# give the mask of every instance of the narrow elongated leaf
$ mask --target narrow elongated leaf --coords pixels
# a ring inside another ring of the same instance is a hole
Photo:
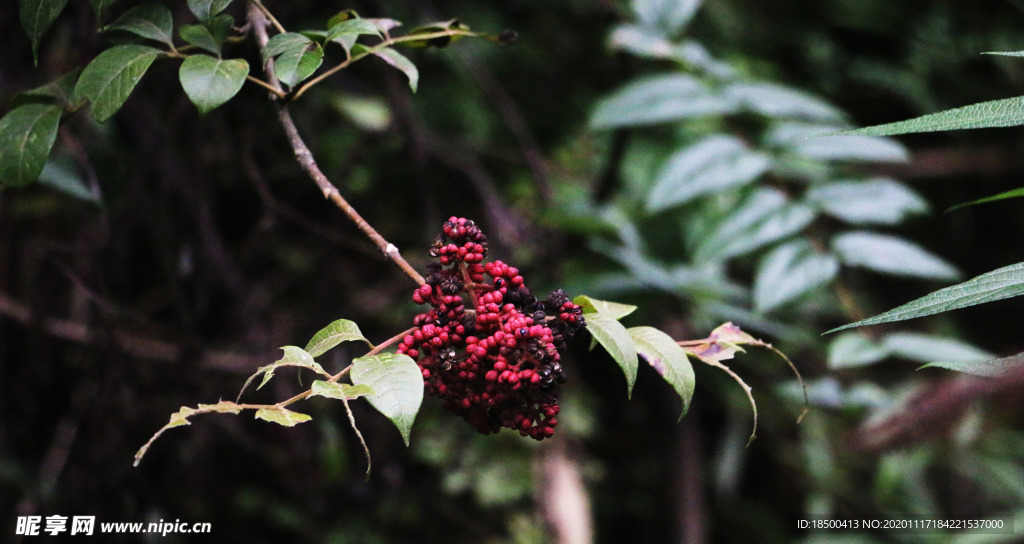
[[[703,116],[724,114],[735,110],[734,104],[712,91],[696,77],[680,74],[671,74],[645,78],[629,84],[600,101],[590,119],[590,126],[594,129],[606,129],[633,126],[642,126]]]
[[[326,327],[316,333],[310,340],[305,349],[311,356],[318,357],[339,344],[346,341],[364,341],[372,348],[372,344],[363,336],[357,324],[349,320],[344,319],[340,319],[333,322]]]
[[[937,361],[924,365],[919,368],[941,368],[983,377],[1001,377],[1019,369],[1024,365],[1024,352],[1006,357],[994,358],[981,361]]]
[[[907,320],[1017,296],[1024,294],[1024,263],[1018,263],[980,275],[962,283],[939,290],[881,314],[827,331],[825,334],[860,326]]]
[[[754,291],[754,306],[758,312],[767,312],[808,292],[817,287],[833,280],[839,272],[839,262],[834,256],[815,252],[806,241],[795,241],[778,247],[761,260],[755,280]]]
[[[628,328],[628,332],[634,341],[637,353],[641,356],[675,389],[683,404],[679,420],[687,413],[695,386],[695,375],[686,353],[669,335],[655,328],[645,326]]]
[[[637,310],[637,306],[608,301],[599,300],[583,295],[579,295],[573,299],[573,302],[581,307],[584,312],[595,312],[604,314],[616,320],[620,320]]]
[[[418,70],[413,62],[402,54],[392,48],[386,48],[372,53],[400,71],[407,77],[409,85],[413,93],[417,91],[419,76]]]
[[[923,362],[930,362],[938,360],[953,363],[965,363],[978,362],[993,359],[995,355],[956,339],[940,336],[915,333],[895,333],[883,338],[882,343],[893,355],[912,360]]]
[[[74,91],[74,101],[89,99],[92,103],[92,115],[99,122],[104,122],[118,111],[161,51],[151,47],[136,45],[120,45],[107,50],[98,55],[82,72]]]
[[[7,113],[0,121],[0,186],[23,186],[33,182],[39,178],[57,136],[62,109],[58,106],[43,104],[28,104],[16,108]]]
[[[19,14],[22,27],[28,35],[32,43],[32,50],[34,61],[38,65],[38,47],[40,40],[66,6],[68,0],[19,0]]]
[[[638,361],[635,343],[626,328],[619,321],[609,314],[598,312],[585,312],[583,314],[587,324],[587,330],[591,335],[611,356],[624,372],[627,384],[627,397],[631,397],[632,390],[635,383],[638,367]]]
[[[850,135],[884,136],[915,133],[984,128],[1011,127],[1024,124],[1024,96],[984,102],[922,116],[908,120],[845,131],[839,134]]]
[[[133,33],[141,37],[161,42],[170,45],[172,44],[173,21],[171,12],[165,5],[155,2],[149,2],[130,9],[109,25],[104,28],[105,31],[116,30],[121,30]]]
[[[277,407],[270,408],[261,408],[255,413],[255,418],[278,424],[287,427],[292,427],[300,423],[309,421],[313,418],[309,415]]]
[[[838,181],[814,187],[806,193],[804,201],[820,208],[830,215],[851,224],[871,224],[894,225],[899,224],[911,215],[927,212],[928,206],[925,200],[904,184],[887,178],[874,178],[862,181]]]
[[[363,396],[375,395],[374,389],[367,385],[353,385],[342,383],[331,382],[324,380],[318,380],[313,382],[311,389],[313,396],[322,396],[327,398],[351,400]]]
[[[750,183],[767,170],[770,164],[768,157],[750,149],[735,137],[723,135],[713,135],[672,155],[657,175],[647,199],[647,209],[651,212],[657,212],[689,201],[699,196]]]
[[[372,406],[393,422],[402,435],[403,439],[408,447],[412,427],[422,401],[424,385],[421,370],[413,359],[403,354],[385,353],[379,355],[356,358],[352,364],[351,377],[353,384],[369,386],[375,393],[365,397]]]
[[[210,20],[216,16],[228,6],[232,0],[188,0],[188,6],[190,11],[201,21],[205,22]]]
[[[179,79],[185,92],[198,109],[202,116],[226,102],[236,95],[243,85],[249,70],[249,64],[243,59],[220,59],[205,55],[199,54],[190,56],[184,60],[179,70]]]
[[[946,210],[948,212],[965,207],[1007,199],[1014,198],[1024,197],[1024,187],[996,194],[995,195],[956,205]]]
[[[868,232],[851,232],[838,235],[832,240],[832,247],[844,264],[863,267],[874,271],[896,275],[919,277],[931,279],[955,279],[961,275],[957,269],[945,261],[913,243],[896,237]]]

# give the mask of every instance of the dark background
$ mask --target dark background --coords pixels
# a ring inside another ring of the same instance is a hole
[[[1002,509],[1021,493],[1020,462],[1009,461],[1002,479],[964,481],[953,474],[955,439],[921,421],[915,435],[891,448],[856,450],[861,414],[817,409],[801,427],[772,390],[787,374],[764,371],[766,356],[747,364],[761,407],[761,437],[738,458],[722,458],[724,440],[746,432],[750,417],[727,378],[700,370],[691,414],[677,425],[678,401],[650,369],[642,369],[631,401],[623,396],[621,374],[606,355],[573,345],[559,435],[537,446],[509,434],[481,437],[426,398],[408,450],[391,424],[360,402],[352,404],[373,455],[373,476],[364,483],[365,460],[339,404],[321,399],[296,406],[315,419],[290,430],[243,416],[206,415],[161,437],[138,468],[132,468],[133,453],[181,406],[233,398],[248,375],[338,317],[352,319],[373,342],[406,329],[416,310],[410,299],[412,285],[317,190],[298,168],[264,91],[247,84],[236,99],[201,119],[177,83],[177,61],[157,61],[116,117],[98,126],[83,112],[66,119],[56,149],[101,196],[98,203],[75,198],[42,184],[0,193],[0,533],[12,536],[17,515],[95,515],[98,522],[176,520],[213,523],[213,537],[178,535],[162,541],[425,542],[544,542],[550,539],[543,460],[567,450],[587,488],[597,542],[773,542],[802,539],[793,522],[816,495],[832,493],[841,506],[897,504],[913,512],[914,490],[882,490],[886,470],[900,472],[900,456],[926,456],[920,482],[949,513],[961,513],[982,496],[978,515]],[[517,29],[521,38],[511,47],[467,39],[447,49],[410,52],[421,71],[420,91],[411,95],[401,75],[371,59],[337,75],[291,109],[325,172],[359,211],[418,268],[427,260],[426,249],[447,216],[463,215],[480,221],[492,240],[491,255],[518,265],[542,293],[608,266],[579,236],[559,230],[551,191],[572,169],[593,173],[589,191],[614,159],[585,127],[593,103],[646,65],[604,46],[609,28],[629,16],[628,6],[614,1],[518,2],[267,2],[286,27],[317,27],[343,7],[415,23],[456,18],[478,30]],[[1023,49],[1024,12],[1019,2],[708,0],[689,31],[716,55],[758,77],[802,88],[832,101],[864,126],[971,103],[1024,94],[1024,62],[979,55],[982,51]],[[911,183],[937,210],[1020,186],[1021,128],[903,137],[917,160],[888,172]],[[86,2],[71,2],[44,40],[36,68],[13,0],[0,7],[0,111],[15,96],[87,63],[107,45]],[[972,276],[1019,260],[1020,204],[1013,200],[915,220],[900,232],[939,253]],[[1023,351],[1013,300],[961,312],[947,323],[959,336],[1002,355]],[[975,400],[990,407],[982,427],[1000,451],[1019,446],[1020,405],[1010,390],[992,398],[936,400],[939,420]],[[866,276],[856,286],[878,311],[939,286]],[[355,96],[376,100],[391,116],[381,131],[354,123],[337,104]],[[813,450],[833,446],[844,480],[825,491],[814,484]],[[686,330],[671,305],[640,296],[646,322]],[[285,371],[249,401],[274,402],[302,390],[292,373]],[[915,367],[902,364],[846,377],[890,388]],[[792,355],[811,376],[822,373],[821,353],[802,350]],[[360,348],[343,346],[321,361],[329,369],[340,369]],[[184,2],[169,2],[178,25],[189,18]],[[248,56],[251,41],[227,52]],[[952,383],[935,379],[936,396]],[[241,19],[241,1],[228,8]]]

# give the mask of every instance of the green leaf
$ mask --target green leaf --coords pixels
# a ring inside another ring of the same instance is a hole
[[[995,195],[956,205],[946,210],[947,213],[951,211],[965,207],[1007,199],[1013,198],[1024,197],[1024,187],[1022,187]]]
[[[58,106],[42,104],[28,104],[16,108],[7,113],[0,121],[0,187],[8,186],[15,187],[28,185],[39,178],[57,136],[62,109]]]
[[[364,341],[372,348],[372,344],[363,336],[356,323],[345,319],[340,319],[333,322],[315,334],[306,346],[305,351],[314,357],[318,357],[339,344],[346,341]]]
[[[628,332],[635,344],[637,354],[641,356],[675,389],[683,404],[680,420],[687,413],[695,386],[695,375],[686,353],[669,335],[653,327],[643,326],[629,328]]]
[[[184,25],[179,28],[179,36],[191,45],[209,52],[220,57],[222,45],[227,38],[233,24],[233,18],[226,14],[220,14],[203,24],[195,25]]]
[[[38,65],[38,46],[41,38],[51,26],[67,4],[67,0],[19,0],[19,9],[21,25],[31,40],[34,63]]]
[[[1004,376],[1024,365],[1024,352],[1015,355],[1006,357],[989,359],[981,361],[937,361],[924,365],[918,369],[931,368],[942,368],[978,376],[995,378]]]
[[[965,363],[985,361],[994,358],[994,354],[979,349],[971,345],[952,338],[947,337],[914,333],[895,333],[883,338],[882,343],[893,355],[912,360],[923,362],[929,362],[940,360],[952,363]]]
[[[871,224],[896,225],[905,220],[908,215],[925,213],[929,209],[926,201],[905,185],[887,178],[874,178],[863,181],[838,181],[813,187],[805,194],[804,201],[823,210],[830,215],[850,224]]]
[[[633,0],[631,4],[634,12],[640,22],[651,29],[656,30],[668,36],[678,35],[690,21],[701,4],[703,0]]]
[[[584,312],[601,313],[606,315],[616,320],[620,320],[634,312],[638,306],[594,299],[585,295],[579,295],[573,299],[573,302],[581,307]]]
[[[352,364],[351,377],[353,384],[370,386],[375,394],[365,396],[369,403],[382,414],[393,422],[400,432],[407,447],[412,426],[421,405],[424,387],[423,376],[419,367],[412,358],[402,354],[386,353],[378,355],[356,358]]]
[[[674,154],[670,157],[657,175],[646,200],[648,212],[658,212],[689,201],[701,195],[751,183],[768,169],[770,162],[767,156],[751,150],[736,137],[724,135],[713,135]]]
[[[907,320],[936,314],[971,306],[1018,296],[1024,293],[1024,263],[1017,263],[981,275],[959,284],[942,289],[881,314],[827,331],[825,334],[860,326]]]
[[[236,95],[243,85],[249,72],[249,64],[243,59],[224,60],[201,54],[186,57],[179,70],[179,78],[183,88],[191,101],[196,105],[202,116],[226,102]]]
[[[838,133],[844,135],[860,135],[883,136],[926,132],[1018,126],[1024,124],[1024,96],[989,101],[926,115],[907,120],[846,131]]]
[[[374,390],[369,386],[365,385],[353,385],[342,383],[329,382],[324,380],[317,380],[313,382],[311,389],[313,396],[322,396],[327,398],[352,400],[364,396],[369,396],[375,394]]]
[[[790,202],[784,194],[775,189],[759,189],[745,199],[733,213],[727,216],[722,222],[696,249],[694,259],[698,263],[719,262],[748,253],[761,247],[799,232],[812,222],[815,215],[812,209],[800,203]]]
[[[173,21],[171,12],[165,5],[155,2],[149,2],[130,9],[109,25],[105,26],[104,31],[119,30],[130,32],[144,38],[161,42],[168,45],[172,44]]]
[[[839,262],[834,256],[815,252],[808,242],[800,240],[788,243],[780,246],[768,254],[761,260],[757,273],[754,286],[754,308],[760,312],[768,312],[834,279],[839,272]]]
[[[737,104],[738,109],[753,112],[772,119],[782,119],[786,118],[825,122],[832,121],[841,121],[844,117],[843,113],[831,104],[808,93],[780,85],[765,83],[734,82],[724,89],[724,96]]]
[[[263,53],[265,63],[270,58],[275,58],[274,71],[276,76],[285,84],[292,86],[304,80],[314,73],[323,61],[323,49],[319,44],[298,33],[286,33],[276,35],[270,39]]]
[[[357,18],[342,21],[330,27],[327,33],[325,41],[334,41],[342,37],[347,36],[373,35],[378,37],[382,37],[379,29],[375,24],[365,19]],[[350,49],[350,46],[345,49]]]
[[[76,85],[73,97],[76,102],[86,98],[92,102],[92,115],[99,122],[104,122],[118,111],[161,51],[152,47],[137,45],[119,45],[105,51],[96,57],[83,71]]]
[[[104,10],[116,2],[116,0],[88,0],[93,10],[97,20],[102,19],[102,15]]]
[[[413,93],[417,91],[419,76],[418,70],[412,61],[397,51],[392,48],[386,48],[372,53],[400,71],[408,78],[409,85]]]
[[[912,243],[897,237],[861,231],[838,234],[832,241],[833,250],[845,265],[862,267],[882,273],[931,279],[957,279],[961,273],[954,267],[940,258]]]
[[[230,4],[232,0],[188,0],[188,5],[189,9],[198,19],[204,23],[214,18]]]
[[[12,110],[23,105],[31,103],[40,103],[55,104],[71,110],[76,106],[72,99],[77,80],[81,73],[81,69],[76,69],[51,82],[31,90],[22,92],[17,95],[12,103]]]
[[[306,414],[296,412],[282,408],[275,407],[273,408],[262,408],[257,411],[255,415],[255,419],[260,419],[288,427],[292,427],[303,422],[309,421],[313,418]]]
[[[609,354],[623,370],[627,384],[627,397],[631,397],[632,390],[635,383],[638,369],[638,361],[635,343],[627,330],[612,314],[597,312],[583,312],[587,325],[586,329],[591,335]]]
[[[834,161],[884,163],[905,163],[909,161],[909,153],[900,143],[892,139],[865,135],[838,135],[836,125],[825,125],[790,122],[776,125],[765,135],[765,140],[768,145],[781,148],[785,151],[803,158],[815,161]]]
[[[590,119],[590,128],[595,129],[606,129],[649,125],[711,115],[718,115],[734,111],[734,104],[712,91],[696,77],[680,74],[670,74],[644,78],[629,84],[600,101]]]

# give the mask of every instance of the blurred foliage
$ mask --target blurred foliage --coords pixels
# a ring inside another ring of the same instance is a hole
[[[660,17],[636,17],[628,2],[449,2],[282,3],[274,13],[291,25],[320,25],[342,8],[407,21],[459,19],[479,30],[515,29],[521,38],[509,47],[464,40],[448,48],[411,51],[421,77],[414,95],[404,74],[367,61],[336,75],[292,108],[323,169],[373,224],[419,266],[438,223],[452,214],[476,218],[492,237],[492,254],[516,262],[544,290],[606,294],[641,307],[625,324],[652,323],[678,337],[700,338],[724,316],[776,340],[810,380],[813,411],[797,426],[798,387],[770,356],[753,354],[739,364],[761,408],[759,439],[746,449],[750,410],[729,376],[701,367],[690,414],[677,424],[678,398],[652,371],[640,369],[632,401],[622,394],[622,375],[607,356],[579,344],[571,355],[559,434],[588,487],[596,541],[824,542],[796,530],[794,520],[811,515],[880,517],[914,513],[951,517],[1014,513],[1024,497],[1019,385],[961,380],[943,369],[913,370],[941,353],[1020,353],[1009,301],[867,333],[820,338],[819,332],[947,285],[954,268],[968,278],[1016,260],[1012,236],[1024,227],[1014,199],[937,216],[933,211],[1019,187],[1019,129],[906,137],[911,163],[851,161],[806,150],[829,138],[803,140],[786,112],[750,109],[752,88],[796,98],[838,127],[879,123],[1022,93],[1021,61],[977,55],[980,51],[1018,50],[1022,11],[1013,3],[830,0],[826,2],[709,0],[683,29]],[[140,468],[131,468],[132,453],[175,408],[236,390],[249,374],[338,317],[353,319],[374,342],[405,328],[414,311],[409,284],[302,176],[260,88],[245,86],[234,100],[202,117],[180,89],[177,67],[155,63],[115,117],[102,125],[81,114],[66,119],[40,184],[0,193],[0,397],[0,506],[6,519],[28,514],[96,515],[98,521],[207,520],[222,540],[320,542],[548,542],[540,468],[554,450],[507,434],[482,437],[426,400],[407,450],[390,422],[357,401],[353,404],[375,461],[374,477],[363,483],[362,452],[335,402],[311,401],[314,423],[289,429],[236,418],[197,419],[192,428],[156,445]],[[84,66],[107,46],[88,3],[71,2],[34,49],[13,9],[1,10],[0,109],[8,112],[15,96]],[[633,82],[672,76],[677,92],[702,86],[719,111],[655,125],[610,126],[598,114]],[[875,273],[902,258],[870,261],[877,249],[858,253],[865,231],[928,251],[930,280]],[[646,22],[680,45],[682,61],[623,47],[622,27]],[[792,295],[762,276],[796,267],[815,285]],[[846,542],[949,541],[945,535],[845,535]],[[691,179],[718,180],[697,191],[658,181],[672,166]],[[301,389],[282,372],[262,398],[276,400]],[[340,348],[323,365],[334,371],[361,351]],[[855,190],[871,191],[885,206],[852,206]],[[743,174],[720,179],[709,164],[741,164]],[[888,139],[873,150],[894,159],[904,147]],[[120,0],[106,7],[105,24],[133,5]],[[188,18],[185,2],[165,2],[177,23]],[[790,220],[769,230],[765,210]],[[723,97],[747,96],[742,111]],[[862,237],[837,244],[833,237],[848,232]]]

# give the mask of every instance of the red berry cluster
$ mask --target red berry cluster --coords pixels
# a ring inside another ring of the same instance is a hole
[[[451,217],[443,226],[443,232],[431,246],[431,255],[438,260],[427,264],[430,272],[426,280],[412,295],[416,304],[429,304],[431,309],[416,316],[414,332],[404,337],[397,350],[415,359],[422,370],[426,392],[443,399],[445,408],[461,416],[481,433],[488,434],[506,427],[539,440],[553,435],[559,409],[555,388],[567,378],[559,360],[566,340],[586,325],[581,310],[560,289],[541,302],[532,296],[518,270],[500,261],[483,262],[487,251],[487,238],[473,222],[464,218]]]

